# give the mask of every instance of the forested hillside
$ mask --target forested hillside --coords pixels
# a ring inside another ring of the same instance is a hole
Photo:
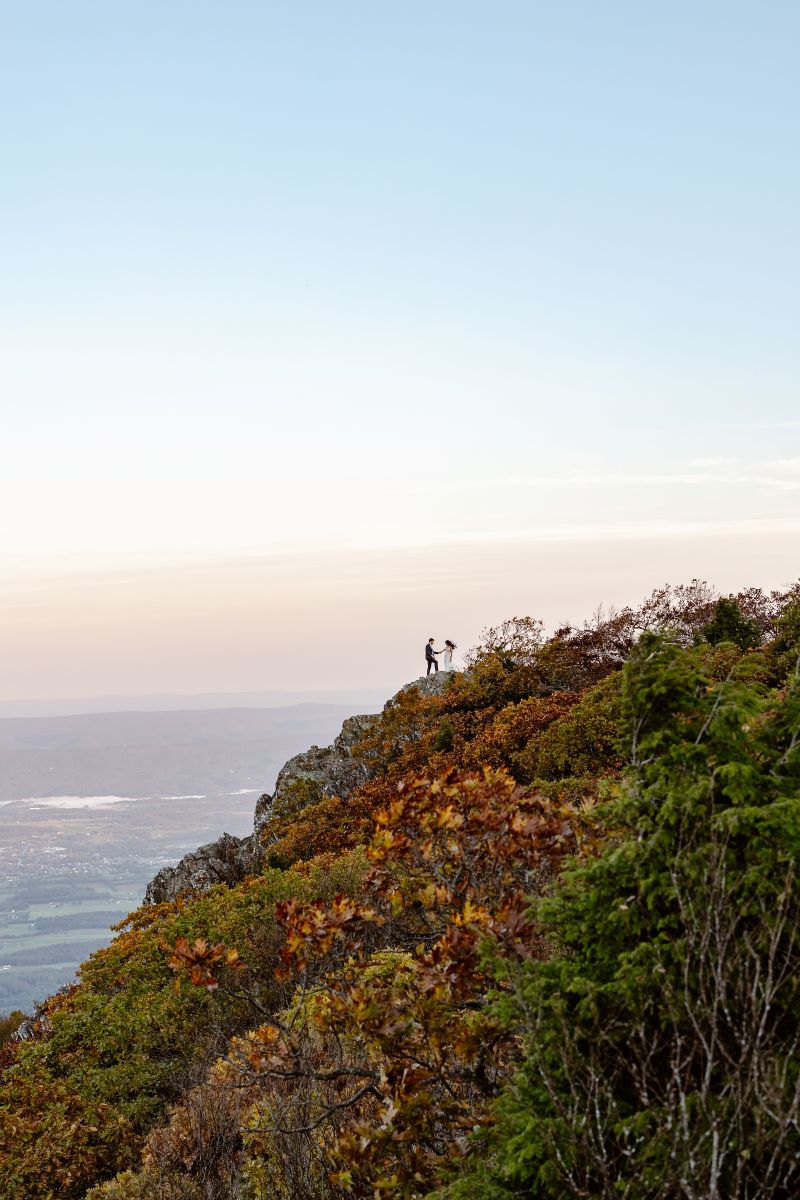
[[[78,984],[50,999],[25,1040],[7,1040],[0,1051],[0,1200],[318,1200],[627,1197],[631,1200],[792,1197],[800,1194],[800,888],[800,590],[721,597],[698,582],[655,592],[644,604],[548,635],[529,617],[486,631],[463,674],[401,691],[369,725],[354,752],[364,779],[345,796],[330,795],[313,776],[295,778],[259,824],[264,867],[244,880],[138,909],[122,925],[114,942],[84,963]]]

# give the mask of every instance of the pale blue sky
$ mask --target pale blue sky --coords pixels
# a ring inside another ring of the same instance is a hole
[[[582,617],[597,601],[623,603],[665,579],[707,574],[725,588],[748,582],[777,585],[796,576],[800,499],[798,289],[800,261],[800,7],[792,3],[286,3],[0,3],[0,399],[3,413],[2,592],[7,694],[103,691],[379,684],[399,672],[430,621],[466,645],[483,623],[523,610],[552,619]],[[391,646],[384,668],[331,652],[360,629]],[[212,638],[225,649],[203,674],[197,651]],[[299,653],[277,668],[286,631]],[[598,557],[586,576],[574,569],[574,556]],[[196,629],[186,611],[188,593],[198,602]],[[185,592],[168,581],[202,576]]]

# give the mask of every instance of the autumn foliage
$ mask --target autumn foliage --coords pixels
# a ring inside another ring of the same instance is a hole
[[[389,808],[378,815],[366,858],[373,864],[365,882],[365,903],[340,895],[329,904],[291,900],[278,905],[277,916],[286,931],[278,977],[295,981],[296,992],[289,1007],[236,1044],[231,1058],[245,1085],[259,1087],[258,1116],[262,1128],[271,1131],[272,1159],[307,1162],[307,1178],[317,1180],[324,1165],[332,1188],[369,1196],[376,1186],[403,1196],[417,1195],[421,1181],[435,1182],[444,1164],[466,1149],[465,1133],[485,1116],[515,1056],[514,1038],[484,1008],[493,981],[479,963],[486,945],[518,961],[543,956],[549,948],[526,917],[531,895],[542,891],[563,857],[577,848],[576,825],[587,825],[585,819],[520,787],[504,772],[487,768],[475,774],[452,771],[437,780],[415,779],[401,788]],[[323,1153],[318,1134],[323,1125],[329,1137]]]
[[[670,1165],[684,1153],[707,1167],[706,1141],[679,1140],[635,1091],[643,1079],[667,1112],[672,1094],[698,1106],[691,1125],[698,1130],[736,1073],[717,1056],[713,1089],[694,1088],[701,1055],[691,1036],[717,1036],[700,1007],[723,1001],[735,1015],[739,981],[770,964],[796,962],[796,946],[787,932],[795,913],[779,880],[793,853],[779,829],[793,829],[797,785],[799,592],[721,596],[696,582],[658,590],[642,605],[546,635],[540,622],[523,617],[486,631],[466,670],[435,696],[408,687],[391,700],[358,749],[371,778],[345,799],[302,788],[265,825],[265,868],[250,880],[132,913],[112,944],[85,963],[77,985],[47,1002],[32,1039],[5,1044],[0,1065],[0,1200],[374,1200],[375,1196],[414,1200],[444,1189],[453,1197],[679,1196]],[[714,993],[707,960],[671,952],[695,928],[692,953],[711,936],[705,913],[725,913],[728,886],[737,888],[737,912],[758,912],[785,913],[780,935],[762,937],[758,923],[729,922],[730,980]],[[769,1148],[767,1125],[751,1126],[745,1082],[718,1127]],[[773,1068],[797,1083],[783,1039],[785,1024],[765,1019]],[[679,1014],[690,962],[699,979],[694,1025]],[[753,1190],[753,1172],[730,1176],[725,1196],[788,1195]],[[645,1047],[661,1043],[679,1075],[659,1074]],[[601,1100],[605,1105],[604,1160],[589,1134]],[[782,1100],[786,1145],[794,1148],[791,1103]],[[795,1012],[788,984],[779,997],[784,1015]],[[649,1147],[636,1176],[630,1167],[640,1144]],[[666,1015],[677,1032],[672,1042],[659,1024]],[[668,1181],[650,1192],[638,1178]],[[761,1108],[773,1101],[753,1083]]]

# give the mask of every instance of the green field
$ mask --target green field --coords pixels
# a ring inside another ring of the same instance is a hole
[[[76,888],[73,883],[69,889],[81,899],[51,899],[45,902],[24,903],[33,889],[19,887],[0,892],[0,1013],[18,1009],[29,1012],[34,1004],[71,979],[73,973],[92,951],[109,942],[112,936],[110,925],[120,920],[140,902],[142,888],[98,882]],[[47,893],[54,896],[70,894],[62,883],[54,882],[47,885]]]

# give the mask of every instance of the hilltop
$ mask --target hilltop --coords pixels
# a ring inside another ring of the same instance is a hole
[[[347,1197],[613,1197],[788,1197],[800,1190],[800,1102],[795,1045],[800,1003],[796,869],[800,856],[800,590],[721,597],[697,583],[659,590],[640,606],[546,635],[538,621],[523,617],[486,632],[463,673],[406,685],[375,715],[348,718],[334,743],[291,758],[256,806],[252,834],[205,845],[152,880],[145,904],[123,922],[113,943],[89,958],[76,985],[51,998],[19,1040],[4,1045],[0,1086],[0,1200],[343,1200]]]

